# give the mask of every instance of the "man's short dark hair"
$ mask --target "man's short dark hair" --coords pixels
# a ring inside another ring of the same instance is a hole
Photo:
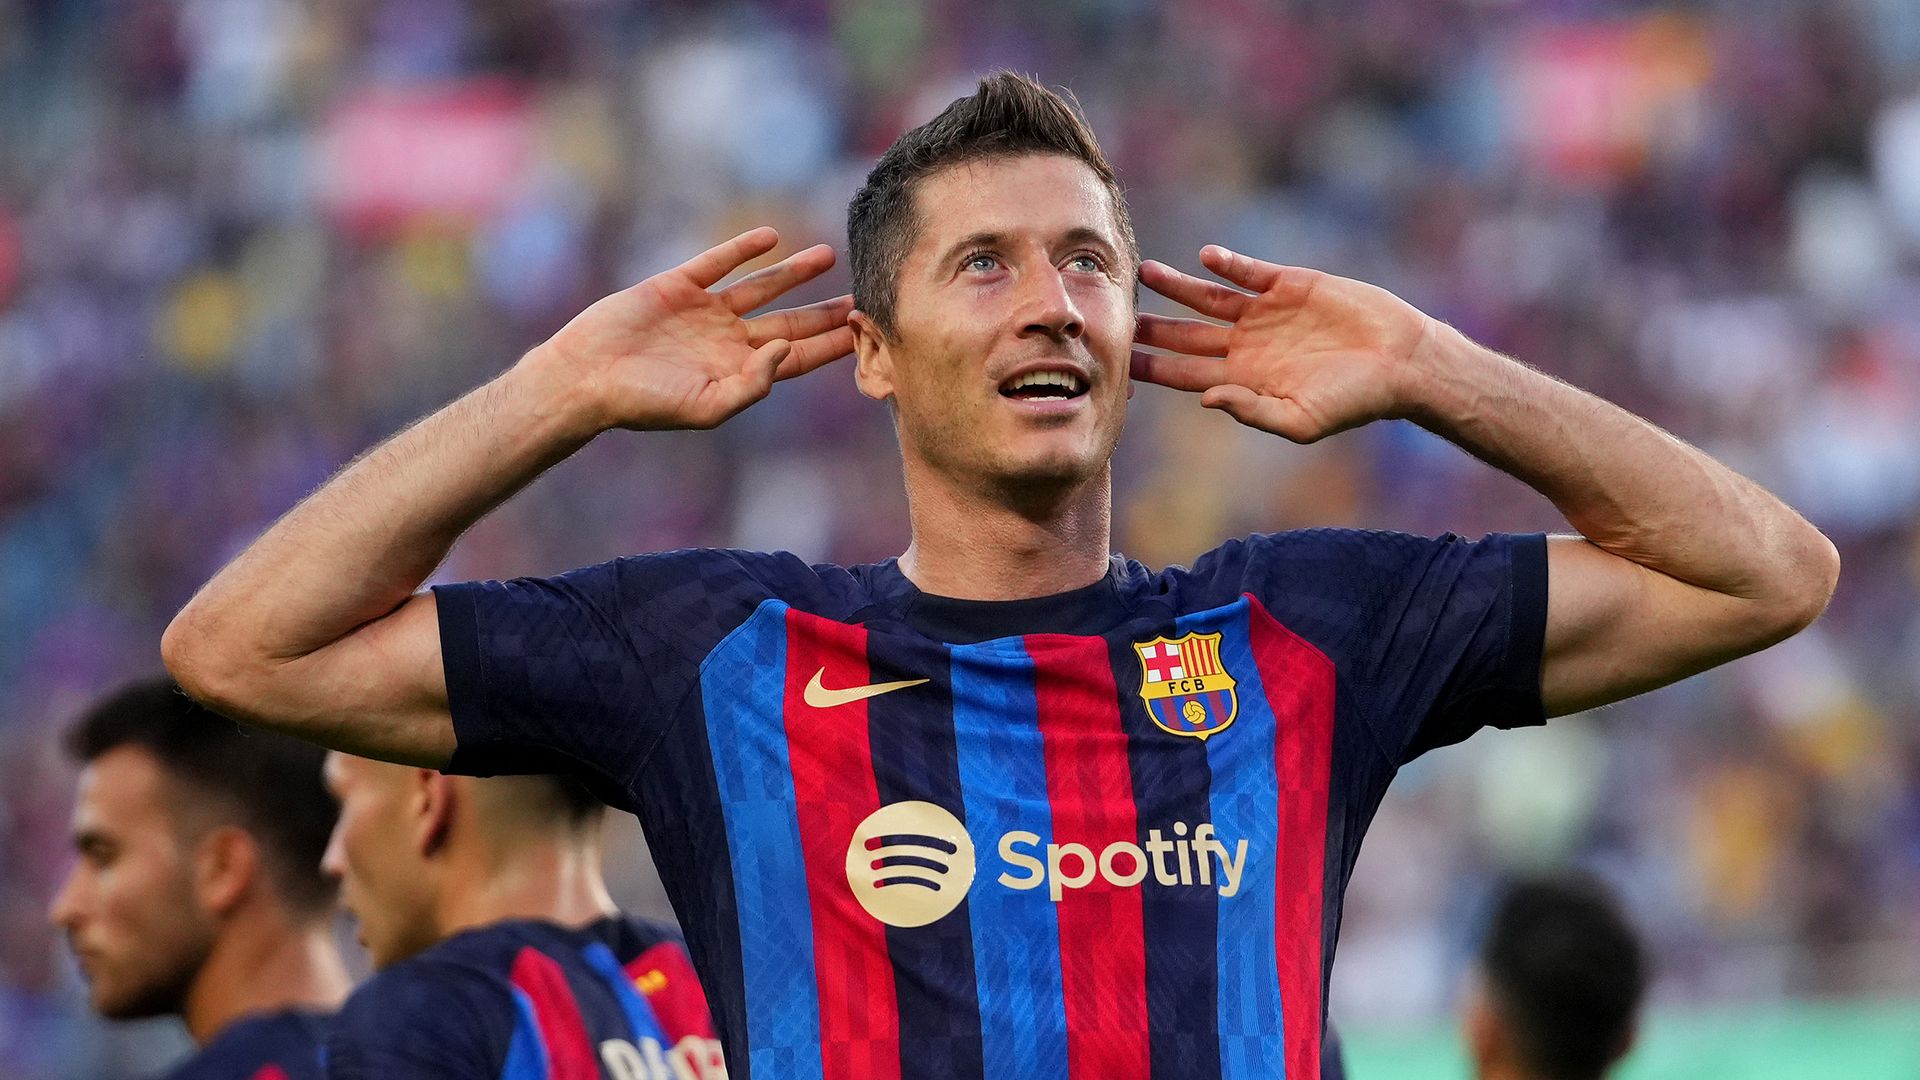
[[[919,181],[941,169],[970,162],[1031,154],[1055,154],[1077,159],[1090,167],[1109,190],[1124,252],[1131,262],[1138,263],[1137,246],[1127,205],[1114,171],[1093,134],[1070,100],[1025,76],[1002,71],[982,79],[975,94],[954,100],[937,117],[899,137],[880,159],[848,206],[848,250],[856,308],[867,314],[884,334],[893,335],[898,276],[919,229],[914,194]]]
[[[1482,968],[1495,1006],[1514,1038],[1523,1061],[1534,1073],[1552,1080],[1597,1080],[1628,1049],[1647,979],[1646,962],[1637,935],[1603,887],[1593,879],[1571,876],[1529,879],[1514,883],[1499,901],[1482,953]]]
[[[159,679],[129,685],[93,706],[67,733],[67,751],[83,765],[121,747],[136,747],[152,755],[171,779],[219,804],[211,809],[253,834],[262,848],[269,873],[285,903],[300,913],[318,914],[332,908],[337,887],[319,866],[339,809],[322,781],[323,748],[290,737],[239,725],[190,699],[171,680]]]

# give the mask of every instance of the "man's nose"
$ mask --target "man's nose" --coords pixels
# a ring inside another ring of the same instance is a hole
[[[1071,340],[1079,338],[1084,333],[1084,323],[1058,269],[1048,266],[1038,272],[1026,275],[1022,285],[1023,321],[1022,336],[1043,336],[1057,340]]]
[[[68,930],[74,929],[79,921],[79,910],[76,899],[78,872],[71,872],[62,883],[59,889],[49,902],[48,913],[49,922],[54,926]]]
[[[323,874],[337,882],[343,878],[345,867],[344,842],[341,834],[342,830],[337,825],[330,835],[319,866]]]

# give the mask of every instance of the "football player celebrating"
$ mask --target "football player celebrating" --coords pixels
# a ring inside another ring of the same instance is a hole
[[[129,686],[94,706],[68,733],[69,750],[83,765],[73,819],[74,867],[52,903],[50,917],[65,931],[88,983],[93,1008],[114,1020],[178,1014],[200,1050],[167,1076],[172,1080],[318,1080],[324,1019],[345,997],[350,983],[330,932],[336,891],[317,863],[335,818],[335,805],[322,786],[320,748],[285,736],[248,730],[195,704],[168,680]]]
[[[577,783],[548,775],[473,779],[334,753],[326,761],[327,786],[340,798],[341,814],[322,865],[342,883],[342,898],[379,973],[354,993],[337,1017],[327,1043],[327,1075],[334,1078],[517,1080],[714,1080],[725,1075],[704,996],[674,929],[617,913],[601,878],[601,828],[605,806]]]
[[[1399,766],[1485,726],[1521,726],[1644,691],[1784,639],[1820,614],[1839,572],[1833,547],[1813,526],[1747,479],[1623,410],[1497,354],[1374,286],[1207,247],[1201,261],[1232,286],[1139,260],[1124,198],[1092,134],[1062,98],[1004,73],[894,143],[854,197],[848,219],[853,298],[747,317],[832,261],[817,247],[716,289],[724,277],[777,242],[756,229],[593,305],[502,375],[373,450],[283,518],[207,585],[170,626],[163,651],[184,686],[240,716],[354,752],[473,773],[569,769],[640,816],[714,1009],[732,1074],[760,1077],[1317,1076],[1340,901],[1366,825]],[[604,430],[709,428],[852,347],[859,391],[891,405],[907,487],[913,540],[902,556],[869,566],[809,565],[788,554],[701,550],[629,557],[554,578],[417,589],[465,527]],[[1232,539],[1185,568],[1150,569],[1111,551],[1109,482],[1133,379],[1177,387],[1244,423],[1301,443],[1389,416],[1409,418],[1534,486],[1585,535],[1457,538],[1320,530]],[[1136,280],[1211,318],[1139,315]]]

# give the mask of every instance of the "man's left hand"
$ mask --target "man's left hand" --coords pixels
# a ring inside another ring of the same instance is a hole
[[[1132,378],[1202,394],[1202,405],[1230,413],[1237,421],[1303,444],[1382,418],[1409,416],[1420,362],[1448,328],[1388,292],[1372,285],[1310,269],[1272,264],[1209,244],[1199,256],[1206,268],[1249,292],[1197,278],[1150,259],[1141,265],[1140,280],[1146,287],[1220,322],[1144,314],[1138,315],[1135,343],[1177,355],[1135,351],[1131,364]]]

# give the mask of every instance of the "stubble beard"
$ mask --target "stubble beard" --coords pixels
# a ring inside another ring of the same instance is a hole
[[[105,1018],[116,1020],[133,1020],[181,1014],[194,984],[205,965],[211,950],[210,936],[196,935],[195,939],[160,968],[142,973],[131,986],[113,998],[102,998],[102,992],[110,989],[110,984],[103,984],[97,976],[93,983],[93,1002],[95,1011]]]

